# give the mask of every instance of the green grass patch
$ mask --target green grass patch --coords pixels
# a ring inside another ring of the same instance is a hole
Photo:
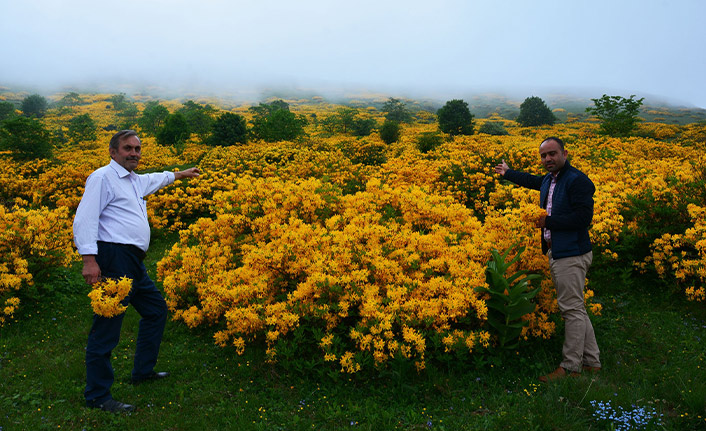
[[[603,315],[593,318],[604,367],[599,375],[572,378],[549,384],[538,383],[537,377],[554,369],[560,360],[562,337],[526,342],[517,350],[479,355],[468,362],[429,363],[424,373],[417,373],[412,364],[393,361],[387,369],[352,376],[266,364],[263,347],[249,347],[244,356],[236,356],[234,349],[216,347],[207,328],[191,330],[181,323],[168,321],[157,369],[173,373],[168,379],[136,386],[129,385],[139,315],[130,307],[124,320],[121,340],[112,357],[117,378],[112,391],[116,399],[137,405],[137,413],[115,415],[83,407],[84,350],[91,319],[90,302],[78,268],[61,273],[46,294],[25,300],[15,320],[0,330],[0,430],[193,430],[216,429],[255,430],[475,430],[479,429],[514,430],[620,429],[621,423],[599,418],[596,401],[634,413],[637,406],[661,414],[646,425],[621,429],[688,430],[706,429],[706,313],[702,304],[685,303],[680,297],[641,288],[641,280],[600,273],[590,282],[604,308]],[[172,235],[153,245],[146,265],[153,274],[156,262],[176,237]]]

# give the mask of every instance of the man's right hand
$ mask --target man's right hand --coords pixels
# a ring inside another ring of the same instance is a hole
[[[503,159],[501,164],[498,164],[494,169],[496,173],[501,175],[504,176],[507,171],[507,170],[511,169],[509,167]]]
[[[100,279],[101,275],[101,271],[98,265],[94,255],[82,255],[83,263],[83,267],[82,274],[86,282],[90,285],[97,283]]]

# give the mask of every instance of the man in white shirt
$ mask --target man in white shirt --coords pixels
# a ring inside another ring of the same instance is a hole
[[[199,177],[200,171],[196,167],[177,172],[167,172],[139,175],[134,172],[141,157],[141,144],[136,132],[131,130],[123,130],[114,135],[109,143],[110,164],[96,170],[88,177],[82,199],[77,209],[73,227],[75,244],[83,260],[82,274],[87,283],[92,285],[102,278],[119,278],[125,276],[133,280],[132,290],[122,304],[132,304],[141,316],[132,376],[133,384],[166,377],[168,373],[154,371],[167,315],[166,302],[148,275],[142,261],[149,246],[150,232],[144,196],[151,194],[179,179]],[[122,403],[113,399],[110,392],[114,377],[110,359],[111,353],[119,341],[123,314],[112,318],[95,315],[87,343],[86,354],[87,381],[84,394],[87,406],[113,412],[129,412],[135,409],[133,405]]]

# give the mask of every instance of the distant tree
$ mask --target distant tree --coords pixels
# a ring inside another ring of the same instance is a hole
[[[43,117],[46,113],[48,106],[47,99],[42,96],[37,94],[33,94],[24,98],[21,104],[21,110],[26,117],[31,117],[33,116],[39,118]]]
[[[389,120],[385,120],[379,130],[380,138],[387,144],[391,144],[398,141],[401,135],[401,128],[400,123],[395,121]]]
[[[416,144],[420,152],[427,153],[435,149],[440,146],[443,142],[443,136],[435,132],[424,132],[418,136]]]
[[[509,133],[505,128],[502,123],[498,122],[487,121],[481,125],[477,132],[492,135],[508,135]]]
[[[523,103],[520,106],[520,113],[516,120],[521,125],[525,127],[534,127],[544,125],[554,125],[557,119],[553,113],[542,99],[536,96],[532,96],[525,99]]]
[[[248,133],[246,121],[243,116],[228,112],[220,115],[213,124],[212,129],[212,133],[207,141],[210,145],[219,146],[228,146],[238,144],[243,144],[247,143],[247,135]]]
[[[144,134],[155,136],[164,124],[170,113],[167,108],[163,106],[157,101],[149,101],[145,106],[140,117],[137,122]]]
[[[295,114],[289,111],[289,107],[287,103],[280,100],[268,103],[262,103],[258,106],[248,109],[254,113],[253,124],[251,132],[256,139],[261,139],[267,142],[272,142],[286,140],[293,140],[304,135],[304,127],[307,123],[306,118]]]
[[[91,118],[89,114],[83,114],[72,118],[69,122],[67,135],[69,139],[76,143],[83,141],[95,140],[97,136],[96,130],[97,128],[95,121]]]
[[[12,103],[4,101],[0,101],[0,122],[1,122],[14,117],[16,116],[15,110],[15,106]]]
[[[454,99],[446,102],[444,106],[437,111],[437,116],[439,124],[439,129],[443,132],[452,135],[472,135],[474,131],[473,117],[466,102],[458,99]]]
[[[124,93],[119,93],[121,94],[112,95],[109,99],[112,104],[113,109],[120,111],[127,108],[132,102],[128,99]]]
[[[356,117],[352,125],[352,132],[354,136],[362,137],[370,135],[375,128],[377,124],[376,120],[372,118],[366,118]]]
[[[632,95],[627,99],[620,96],[608,96],[604,94],[600,99],[591,99],[594,103],[595,107],[590,107],[586,108],[586,112],[596,116],[601,122],[599,133],[616,137],[622,137],[629,136],[635,129],[639,121],[638,114],[644,98],[634,99],[635,95]]]
[[[342,133],[348,133],[353,126],[355,118],[358,113],[358,109],[344,107],[338,109],[336,115],[335,113],[336,122],[340,128]]]
[[[203,139],[210,133],[214,122],[214,117],[216,113],[215,109],[209,105],[201,105],[191,100],[187,100],[177,111],[183,114],[189,126],[190,131]]]
[[[383,105],[382,110],[385,114],[385,120],[395,121],[399,123],[407,123],[411,122],[413,118],[411,112],[407,108],[405,103],[398,99],[392,98],[390,97]]]
[[[17,117],[3,122],[0,128],[0,149],[11,151],[14,158],[28,160],[28,159],[49,158],[52,154],[52,148],[51,137],[40,121],[33,118]]]
[[[156,136],[158,143],[163,146],[168,146],[173,148],[176,154],[181,154],[190,135],[188,124],[183,114],[178,112],[169,115],[166,119],[164,126],[159,130]]]
[[[80,105],[82,102],[80,95],[76,92],[69,92],[60,99],[57,106],[64,107],[71,107]]]

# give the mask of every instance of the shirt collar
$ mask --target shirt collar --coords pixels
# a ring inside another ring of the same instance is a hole
[[[109,166],[111,166],[116,172],[120,178],[123,178],[127,176],[130,176],[131,172],[128,171],[122,166],[113,159],[111,159]]]

